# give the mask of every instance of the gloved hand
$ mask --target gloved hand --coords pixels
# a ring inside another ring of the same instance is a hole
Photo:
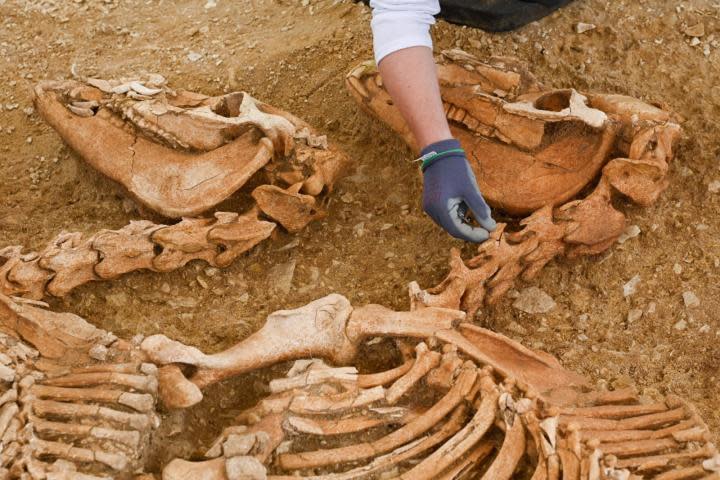
[[[422,169],[424,177],[423,208],[432,219],[454,237],[479,244],[488,239],[489,233],[496,228],[496,222],[492,219],[490,209],[484,200],[478,187],[477,182],[459,142],[455,138],[434,143],[424,148],[421,153]],[[475,227],[469,223],[468,210],[472,211],[474,218],[481,227]]]

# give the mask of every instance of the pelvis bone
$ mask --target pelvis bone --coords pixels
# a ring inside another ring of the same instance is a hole
[[[139,348],[93,327],[74,315],[53,313],[32,304],[0,295],[0,441],[2,448],[0,467],[7,478],[68,478],[75,479],[126,478],[144,471],[144,456],[153,442],[171,450],[171,441],[150,441],[157,424],[154,400],[159,397],[169,408],[184,408],[202,400],[202,388],[241,373],[288,361],[294,361],[286,376],[269,381],[269,395],[243,413],[207,449],[205,461],[173,460],[162,469],[163,480],[198,478],[210,480],[311,478],[319,480],[379,478],[424,479],[478,478],[497,480],[514,478],[583,480],[660,478],[717,479],[719,457],[707,428],[692,406],[676,396],[641,401],[633,388],[612,391],[592,390],[587,380],[561,367],[552,356],[525,348],[516,342],[465,322],[464,312],[432,307],[398,313],[377,305],[353,308],[341,295],[331,295],[300,308],[271,314],[262,330],[227,351],[212,356],[159,335],[146,338]],[[415,347],[387,370],[359,373],[356,361],[361,343],[376,338],[401,338]]]
[[[242,92],[213,97],[181,90],[175,92],[166,86],[162,77],[155,75],[146,80],[112,81],[93,79],[42,82],[35,87],[35,104],[40,114],[83,159],[103,174],[118,183],[141,204],[168,217],[192,216],[207,211],[236,192],[262,169],[271,183],[278,181],[286,186],[296,185],[294,195],[300,190],[307,195],[317,196],[324,190],[331,190],[346,161],[345,156],[301,120],[288,113],[265,104]]]
[[[670,113],[636,99],[620,95],[583,94],[573,89],[553,90],[545,87],[516,60],[505,58],[492,58],[487,64],[460,50],[445,51],[438,59],[438,72],[442,96],[453,135],[462,143],[484,196],[495,209],[514,216],[530,215],[519,222],[519,231],[506,231],[507,225],[501,223],[489,242],[480,246],[476,257],[464,262],[456,251],[452,251],[451,272],[441,284],[426,291],[414,286],[414,300],[424,305],[459,308],[472,315],[486,302],[493,303],[510,288],[517,276],[531,280],[553,257],[597,254],[610,247],[625,229],[625,216],[613,206],[613,197],[623,197],[643,206],[653,203],[667,186],[666,175],[680,127]],[[417,149],[414,138],[385,90],[377,69],[366,62],[349,72],[346,83],[351,93],[363,108],[389,125],[413,148]]]

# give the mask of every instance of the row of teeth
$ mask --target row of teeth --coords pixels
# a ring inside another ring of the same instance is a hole
[[[445,115],[448,119],[464,125],[472,131],[477,131],[479,126],[481,125],[480,121],[473,117],[465,110],[449,103],[443,101]]]

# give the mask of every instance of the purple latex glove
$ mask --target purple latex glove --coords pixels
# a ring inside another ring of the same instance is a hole
[[[480,243],[488,239],[489,233],[496,228],[496,223],[491,216],[490,208],[484,200],[478,187],[477,182],[459,142],[455,138],[434,143],[424,148],[421,153],[422,169],[424,177],[423,208],[430,217],[453,237],[476,243]],[[474,226],[469,223],[468,211],[469,209],[480,227]]]

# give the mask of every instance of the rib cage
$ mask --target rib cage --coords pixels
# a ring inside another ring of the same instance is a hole
[[[431,308],[396,313],[378,306],[352,308],[344,297],[332,295],[301,308],[272,314],[263,329],[227,352],[208,357],[192,347],[148,336],[139,348],[91,326],[77,316],[55,313],[0,295],[0,322],[6,332],[22,338],[0,335],[2,390],[0,397],[0,437],[4,478],[73,478],[77,479],[128,478],[141,470],[152,430],[157,429],[156,397],[170,406],[187,384],[207,385],[227,378],[229,371],[250,371],[283,358],[296,360],[286,377],[269,382],[270,395],[238,417],[206,452],[207,461],[172,460],[163,470],[163,480],[194,478],[229,480],[240,478],[286,480],[293,478],[337,480],[381,478],[422,479],[511,479],[582,480],[655,478],[666,479],[717,479],[720,459],[707,428],[691,405],[672,395],[651,403],[639,398],[635,390],[593,391],[583,379],[565,370],[551,357],[535,353],[508,339],[463,322],[463,312]],[[414,350],[404,362],[386,371],[359,374],[352,360],[359,344],[380,334],[414,343]],[[285,327],[285,336],[297,351],[272,351],[275,329]],[[312,353],[334,360],[345,358],[349,366],[330,366]],[[184,378],[182,366],[193,366],[203,376]],[[341,333],[318,340],[313,328]],[[252,352],[266,352],[262,361]],[[178,375],[165,376],[169,368]]]
[[[83,366],[75,367],[65,365],[62,359],[49,359],[23,341],[0,333],[0,357],[3,363],[2,393],[0,397],[1,478],[73,478],[87,480],[125,477],[142,465],[142,456],[149,442],[151,431],[159,425],[155,409],[157,389],[156,366],[135,360],[121,363],[109,363],[87,360]],[[109,345],[108,353],[111,357],[130,358],[127,351],[118,350],[124,342]],[[79,352],[68,352],[70,358]]]

